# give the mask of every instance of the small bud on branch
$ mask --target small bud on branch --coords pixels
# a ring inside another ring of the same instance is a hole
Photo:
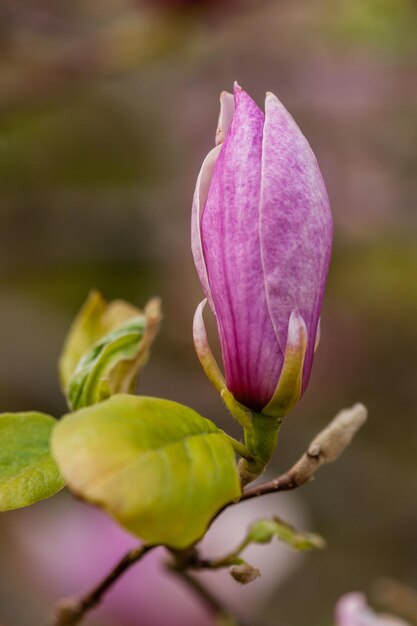
[[[229,568],[229,572],[235,581],[243,585],[248,584],[252,582],[257,578],[261,576],[260,570],[257,568],[245,562],[238,565],[234,565]]]
[[[281,476],[258,486],[246,490],[241,499],[241,501],[269,493],[294,489],[308,482],[322,465],[335,461],[343,452],[350,443],[353,437],[365,422],[367,418],[367,408],[358,402],[352,408],[343,410],[337,414],[330,424],[313,439],[307,450],[293,467]]]

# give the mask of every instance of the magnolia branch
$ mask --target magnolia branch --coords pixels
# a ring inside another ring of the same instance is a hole
[[[139,546],[126,553],[123,557],[103,580],[84,596],[78,600],[70,599],[66,599],[58,602],[48,623],[48,626],[73,626],[80,623],[87,613],[98,605],[105,594],[113,585],[131,566],[137,562],[155,546]]]
[[[358,403],[351,408],[340,411],[327,427],[318,434],[311,442],[306,451],[296,463],[287,472],[276,478],[256,486],[246,489],[239,502],[248,499],[275,492],[291,490],[299,487],[310,481],[321,466],[335,461],[349,445],[357,431],[361,428],[367,418],[367,410],[365,406]]]
[[[239,500],[229,504],[225,508],[239,502],[271,493],[295,489],[310,481],[321,466],[336,460],[348,446],[356,433],[365,422],[367,417],[367,409],[361,404],[356,404],[352,408],[341,411],[312,441],[305,452],[292,468],[277,478],[253,487],[246,489]],[[78,600],[71,599],[59,601],[47,626],[73,626],[80,623],[87,613],[98,605],[105,594],[124,573],[155,546],[140,546],[128,552],[105,578],[88,593]],[[173,553],[174,561],[169,568],[179,575],[205,602],[217,615],[226,619],[231,625],[239,623],[228,612],[198,581],[187,573],[188,568],[200,569],[206,567],[210,568],[214,565],[209,561],[199,560],[197,550]]]
[[[194,594],[199,597],[210,613],[225,626],[250,626],[245,624],[230,613],[228,609],[195,577],[189,574],[186,569],[176,565],[175,562],[168,565],[168,569],[179,577]]]

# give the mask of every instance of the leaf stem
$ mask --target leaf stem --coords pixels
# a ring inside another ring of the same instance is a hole
[[[233,396],[225,386],[220,393],[221,397],[227,408],[233,416],[246,432],[252,432],[253,429],[251,415],[250,411],[241,405]]]
[[[232,446],[235,452],[241,457],[245,459],[250,462],[254,462],[254,457],[249,451],[247,447],[242,443],[238,441],[226,433],[225,434],[229,442]]]
[[[247,537],[245,537],[234,550],[230,552],[224,556],[217,559],[213,559],[207,560],[202,561],[202,568],[214,569],[218,569],[228,567],[235,564],[236,560],[239,559],[240,555],[243,551],[250,543],[250,539]]]

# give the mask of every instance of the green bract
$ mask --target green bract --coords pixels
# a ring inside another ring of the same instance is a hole
[[[52,457],[49,450],[49,442],[52,429],[55,423],[55,419],[45,414],[34,412],[25,413],[8,413],[0,414],[0,511],[6,511],[27,506],[54,494],[64,487],[64,482]]]
[[[159,300],[151,300],[143,312],[127,303],[119,300],[107,303],[98,292],[93,292],[77,317],[66,340],[60,362],[60,376],[70,409],[74,410],[100,402],[117,393],[133,392],[138,373],[146,362],[149,354],[149,349],[157,331],[160,318],[160,309]]]
[[[187,407],[168,400],[119,394],[99,404],[78,411],[63,418],[56,426],[52,438],[52,448],[61,470],[71,489],[82,498],[100,506],[131,532],[150,544],[163,544],[173,548],[185,548],[201,538],[214,515],[227,503],[239,497],[241,492],[234,453],[226,435],[211,422]]]

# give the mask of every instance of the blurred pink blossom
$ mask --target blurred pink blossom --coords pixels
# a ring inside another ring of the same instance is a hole
[[[368,606],[365,595],[359,592],[352,592],[343,596],[337,603],[335,611],[335,616],[336,626],[410,626],[408,623],[399,618],[389,615],[376,613]]]

